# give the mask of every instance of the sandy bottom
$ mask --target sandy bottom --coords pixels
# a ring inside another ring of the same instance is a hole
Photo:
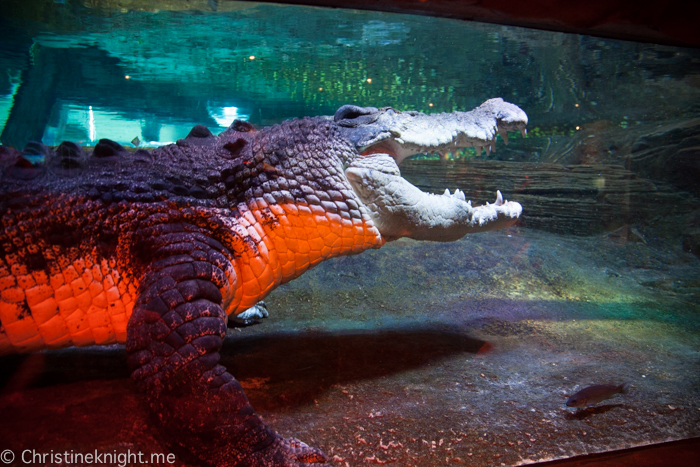
[[[349,466],[393,463],[400,466],[481,465],[514,465],[700,436],[700,261],[674,245],[647,239],[647,243],[618,242],[605,236],[591,238],[569,237],[525,229],[475,235],[451,244],[396,241],[379,250],[326,262],[299,279],[274,291],[266,301],[271,315],[262,325],[231,331],[221,360],[242,383],[254,407],[275,430],[322,448],[334,465]],[[42,453],[70,451],[169,453],[169,448],[151,427],[145,408],[128,377],[122,348],[115,347],[74,349],[0,359],[3,390],[0,394],[0,449],[12,449],[18,458],[24,449]],[[566,397],[590,384],[633,382],[631,391],[588,409],[566,409]]]

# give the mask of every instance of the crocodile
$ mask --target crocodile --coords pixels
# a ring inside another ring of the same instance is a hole
[[[260,301],[274,288],[293,279],[327,258],[355,254],[403,237],[419,240],[454,241],[467,234],[513,226],[523,209],[497,192],[496,201],[474,208],[461,190],[437,195],[423,192],[401,177],[399,166],[404,159],[417,153],[470,147],[494,149],[497,133],[507,142],[508,131],[525,131],[527,116],[520,108],[497,97],[468,112],[433,114],[344,105],[332,116],[295,119],[261,129],[239,120],[217,136],[200,124],[174,145],[130,151],[110,140],[100,140],[91,153],[70,141],[53,148],[30,142],[22,152],[0,145],[0,355],[76,346],[124,343],[132,380],[144,395],[158,429],[201,465],[288,466],[327,462],[322,451],[294,438],[283,438],[261,420],[249,403],[239,382],[219,363],[219,352],[231,323],[256,321],[267,313]]]

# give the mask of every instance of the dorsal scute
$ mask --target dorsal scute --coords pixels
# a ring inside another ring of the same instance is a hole
[[[206,126],[199,124],[193,127],[190,131],[187,136],[184,140],[178,140],[178,144],[181,145],[183,141],[189,145],[194,146],[207,146],[216,144],[217,138]]]
[[[56,173],[60,176],[73,177],[81,174],[87,165],[87,155],[81,146],[73,142],[65,141],[58,146],[47,156],[46,163],[47,167],[52,173]]]
[[[104,159],[128,156],[130,153],[120,144],[112,140],[106,139],[100,139],[94,149],[91,155],[92,158]]]
[[[49,147],[40,142],[30,141],[25,147],[21,153],[12,149],[5,151],[5,175],[12,179],[20,181],[29,181],[37,178],[44,174],[46,170],[44,162],[50,152]]]

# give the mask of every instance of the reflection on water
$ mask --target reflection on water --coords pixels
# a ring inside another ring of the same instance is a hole
[[[526,108],[534,124],[532,136],[569,136],[586,125],[601,121],[617,128],[698,114],[700,57],[699,51],[417,16],[226,2],[231,11],[139,11],[127,9],[85,8],[82,3],[36,1],[33,9],[18,1],[7,2],[10,15],[2,17],[0,62],[7,71],[0,79],[4,122],[3,143],[21,146],[29,139],[41,139],[50,144],[69,138],[90,144],[89,120],[79,112],[92,108],[113,115],[96,123],[97,136],[128,142],[137,135],[141,141],[171,141],[174,135],[182,137],[193,124],[204,124],[218,131],[238,115],[262,125],[293,117],[333,113],[342,104],[393,106],[400,110],[445,111],[471,108],[496,95]],[[139,122],[141,127],[125,131],[126,122]],[[224,109],[236,107],[235,115]]]

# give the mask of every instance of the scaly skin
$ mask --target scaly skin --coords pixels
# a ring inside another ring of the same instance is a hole
[[[240,121],[216,138],[205,127],[195,127],[186,140],[150,152],[142,150],[132,154],[112,141],[102,140],[88,158],[78,146],[65,142],[54,151],[35,143],[24,151],[45,154],[45,164],[32,165],[18,152],[1,147],[2,188],[0,192],[0,354],[73,346],[124,343],[133,379],[145,394],[163,430],[204,464],[240,466],[295,466],[326,461],[324,454],[294,439],[283,439],[263,423],[251,407],[239,383],[218,362],[229,316],[235,317],[256,304],[275,287],[293,279],[325,259],[380,247],[389,239],[412,235],[413,222],[419,224],[414,237],[450,240],[472,230],[486,230],[512,224],[520,213],[517,203],[496,203],[483,212],[451,197],[439,200],[449,206],[441,215],[458,219],[414,221],[415,213],[402,204],[397,211],[390,200],[414,199],[415,193],[385,197],[384,188],[400,179],[397,164],[379,150],[358,154],[361,144],[350,139],[343,125],[357,116],[345,110],[332,121],[324,117],[295,120],[258,131]],[[374,116],[386,110],[363,109]]]

